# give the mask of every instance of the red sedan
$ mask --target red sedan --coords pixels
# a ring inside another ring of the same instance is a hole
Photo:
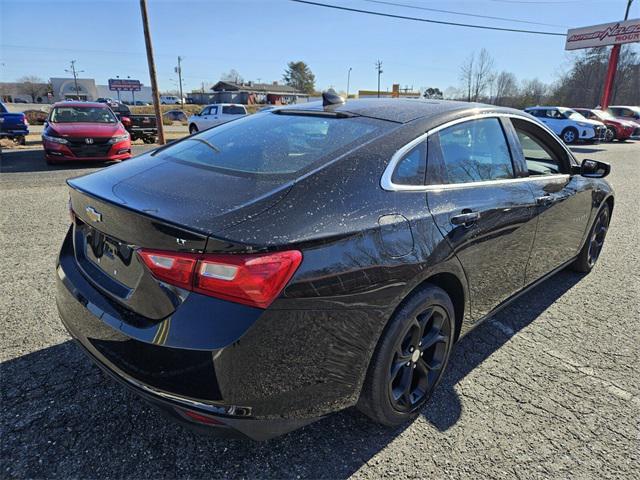
[[[63,102],[54,104],[42,136],[46,162],[52,164],[67,161],[85,160],[98,161],[118,161],[127,159],[131,157],[131,148],[130,137],[126,130],[108,106],[101,103],[79,102]]]
[[[586,117],[586,118],[602,122],[607,126],[607,130],[605,134],[605,141],[610,142],[614,140],[623,141],[631,137],[634,131],[634,125],[630,122],[616,118],[608,112],[596,109],[574,108],[574,110]]]

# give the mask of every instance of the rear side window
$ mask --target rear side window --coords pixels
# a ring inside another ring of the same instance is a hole
[[[246,112],[244,108],[240,106],[223,106],[222,111],[223,114],[245,114]]]
[[[496,117],[465,122],[445,129],[438,133],[442,162],[442,179],[445,183],[452,184],[514,178],[514,172],[508,145],[500,122]]]
[[[392,176],[392,183],[399,185],[424,185],[426,170],[426,151],[425,144],[423,143],[414,148],[399,161]]]
[[[332,160],[337,156],[373,138],[393,125],[388,122],[360,117],[352,118],[338,118],[325,116],[266,113],[259,115],[251,115],[226,123],[192,136],[158,151],[156,155],[161,158],[246,175],[264,174],[280,176],[291,176]]]

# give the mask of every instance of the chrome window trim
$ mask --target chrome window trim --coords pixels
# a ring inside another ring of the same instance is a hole
[[[409,185],[397,184],[392,181],[392,177],[397,165],[403,157],[415,147],[425,141],[431,135],[451,126],[473,120],[489,118],[515,118],[529,122],[543,129],[559,142],[568,155],[570,161],[574,159],[572,153],[550,128],[540,122],[521,115],[510,113],[493,113],[489,112],[471,115],[450,121],[435,127],[406,144],[395,152],[381,177],[380,184],[383,190],[389,191],[426,192],[430,191],[463,188],[486,185],[496,185],[533,180],[569,177],[569,174],[555,174],[551,175],[522,177],[453,184],[423,185]]]

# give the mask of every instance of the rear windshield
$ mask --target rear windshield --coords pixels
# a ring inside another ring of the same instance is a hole
[[[111,110],[106,107],[92,107],[70,106],[66,106],[62,107],[55,107],[51,113],[51,122],[56,123],[78,123],[82,122],[93,123],[115,123],[117,120]]]
[[[223,114],[245,114],[246,112],[244,108],[245,107],[237,106],[223,106],[222,110]]]
[[[243,174],[267,174],[281,176],[288,176],[299,173],[331,160],[342,153],[374,137],[394,124],[388,122],[360,117],[350,118],[323,117],[319,116],[278,114],[269,111],[248,116],[229,122],[187,138],[156,153],[157,157]]]

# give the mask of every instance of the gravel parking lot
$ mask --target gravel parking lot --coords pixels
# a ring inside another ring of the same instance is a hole
[[[640,142],[574,147],[576,155],[611,162],[611,180],[617,195],[610,232],[598,265],[588,277],[563,271],[466,336],[458,345],[443,383],[416,423],[393,431],[373,425],[355,410],[338,413],[292,434],[264,443],[202,437],[164,420],[158,413],[102,374],[70,340],[59,320],[54,301],[54,260],[68,225],[65,179],[96,170],[100,165],[47,167],[39,149],[3,150],[0,168],[1,247],[0,264],[0,370],[2,387],[0,476],[7,478],[103,478],[216,477],[379,478],[383,476],[451,478],[638,478],[640,467],[640,255],[639,189],[640,181]]]

